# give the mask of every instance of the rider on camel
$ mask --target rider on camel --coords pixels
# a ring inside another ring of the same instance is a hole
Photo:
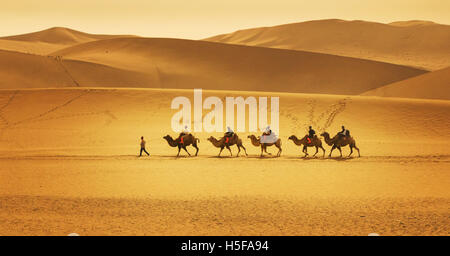
[[[183,131],[179,134],[179,138],[181,138],[183,136],[190,134],[190,133],[189,129],[187,125],[185,125]]]
[[[316,134],[315,130],[312,129],[312,126],[309,126],[308,135],[307,139],[308,143],[311,143],[311,141],[314,137]]]
[[[227,133],[226,131],[224,135],[225,139],[225,143],[228,143],[230,139],[231,138],[233,137],[235,133],[234,132],[228,125],[227,128]]]
[[[310,139],[313,139],[316,133],[315,130],[312,129],[312,126],[309,126],[309,128],[308,135]]]
[[[267,126],[264,131],[262,135],[264,136],[268,136],[272,134],[272,129],[271,131],[270,126]]]
[[[342,127],[342,131],[338,132],[338,136],[341,138],[346,138],[350,137],[350,131],[348,130],[343,126]]]

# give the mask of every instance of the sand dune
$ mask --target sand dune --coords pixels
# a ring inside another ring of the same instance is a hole
[[[73,60],[62,60],[54,57],[46,56],[41,56],[0,50],[0,88],[40,88],[59,87],[82,86],[95,86],[100,87],[104,86],[108,87],[112,86],[123,87],[143,87],[153,83],[152,78],[147,75],[131,71],[123,70],[99,64]]]
[[[431,99],[441,99],[450,100],[450,67],[441,70],[435,71],[422,75],[401,81],[375,89],[369,91],[362,94],[363,95],[385,96],[390,97],[424,98]]]
[[[266,27],[242,30],[233,33],[215,36],[204,40],[210,41],[235,44],[310,51],[374,60],[435,70],[450,67],[450,26],[424,21],[416,21],[396,22],[388,24],[360,21],[328,20],[318,20],[270,27]]]
[[[345,94],[358,94],[377,87],[424,73],[426,71],[391,64],[323,54],[298,51],[232,45],[199,41],[171,39],[133,38],[120,38],[86,43],[61,50],[52,54],[68,59],[87,61],[148,74],[157,81],[158,85],[149,85],[145,87],[174,88],[193,88],[264,91]]]
[[[31,42],[42,42],[46,43],[57,44],[72,45],[91,41],[108,39],[122,37],[135,37],[130,35],[110,35],[90,34],[63,27],[55,27],[41,31],[26,34],[10,36],[0,38],[4,40],[22,41]]]
[[[240,133],[250,157],[217,158],[218,150],[205,139],[211,135],[218,136],[222,134],[195,133],[200,139],[200,156],[175,158],[176,149],[168,146],[161,136],[175,133],[170,131],[170,119],[175,110],[170,109],[170,100],[177,96],[192,97],[192,90],[85,88],[0,90],[0,231],[0,235],[66,235],[73,232],[83,235],[337,235],[366,235],[374,232],[383,235],[446,235],[449,231],[449,201],[450,121],[448,117],[450,105],[449,101],[283,93],[220,91],[204,91],[204,96],[280,96],[280,136],[283,141],[283,155],[279,158],[269,157],[259,158],[259,149],[250,145],[245,133]],[[303,135],[310,123],[319,131],[326,130],[335,133],[343,123],[350,129],[361,150],[362,158],[301,158],[300,148],[286,138],[292,134]],[[140,135],[145,135],[151,157],[137,158]]]
[[[42,55],[46,55],[50,53],[64,48],[68,46],[66,45],[59,44],[55,44],[40,42],[17,41],[12,40],[8,40],[0,39],[0,50],[3,50],[12,51],[31,54]]]
[[[431,26],[440,25],[436,23],[431,21],[417,20],[410,20],[408,21],[399,21],[388,23],[388,25],[404,27],[417,26]]]
[[[168,147],[162,137],[167,134],[172,134],[169,121],[176,110],[170,109],[171,100],[178,96],[194,97],[191,90],[148,89],[108,89],[69,88],[63,89],[0,90],[0,102],[2,126],[0,140],[0,149],[3,155],[18,152],[45,154],[56,152],[67,154],[78,153],[85,155],[132,155],[136,153],[136,139],[141,135],[146,135],[152,152],[161,155],[173,155],[177,150]],[[378,98],[358,96],[342,96],[256,92],[218,91],[205,91],[204,97],[213,95],[223,99],[226,95],[259,96],[280,96],[280,132],[284,142],[286,155],[298,156],[301,149],[286,140],[292,134],[302,135],[306,133],[307,125],[312,124],[318,131],[327,130],[333,133],[337,132],[342,124],[346,125],[356,137],[365,156],[420,155],[447,154],[450,138],[448,114],[450,110],[449,101]],[[206,141],[208,134],[200,134],[202,155],[214,155],[219,152]],[[245,143],[253,154],[259,154],[258,149],[249,145],[245,135]]]
[[[0,49],[43,55],[71,46],[82,43],[99,40],[122,37],[134,37],[129,35],[102,35],[90,34],[62,27],[55,27],[45,30],[26,34],[4,37],[0,37]]]

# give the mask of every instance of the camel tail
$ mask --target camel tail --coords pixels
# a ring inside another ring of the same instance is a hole
[[[200,143],[200,139],[198,138],[196,138],[196,140],[199,144]]]

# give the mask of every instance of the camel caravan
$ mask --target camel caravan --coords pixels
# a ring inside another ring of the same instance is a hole
[[[338,149],[340,153],[340,157],[342,157],[342,147],[349,146],[350,150],[349,158],[352,155],[355,148],[358,153],[358,157],[360,157],[360,150],[356,145],[356,141],[350,134],[349,130],[342,126],[342,131],[339,132],[332,138],[327,131],[320,134],[320,136],[324,138],[325,143],[331,147],[328,157],[331,157],[334,150]],[[207,140],[212,143],[213,147],[220,148],[218,155],[219,158],[222,152],[225,148],[230,152],[230,156],[233,156],[231,147],[235,145],[238,151],[236,156],[238,157],[242,148],[246,156],[248,156],[246,149],[241,138],[228,127],[228,130],[223,137],[217,138],[210,136]],[[267,147],[274,146],[278,149],[276,156],[281,156],[282,151],[281,144],[282,146],[281,139],[279,138],[267,127],[261,136],[250,135],[247,137],[250,141],[252,145],[261,149],[260,157],[263,157],[265,152],[268,155],[273,155],[267,151]],[[319,149],[323,152],[322,157],[325,157],[325,150],[322,144],[322,140],[317,135],[310,125],[308,134],[300,139],[294,135],[290,136],[287,140],[292,140],[295,145],[302,147],[303,157],[309,157],[308,148],[313,146],[316,150],[312,157],[314,157],[319,153]],[[197,156],[199,151],[198,144],[201,141],[185,129],[185,131],[181,132],[178,137],[174,139],[169,135],[162,137],[168,142],[169,146],[178,148],[177,158],[179,156],[182,148],[190,157],[191,155],[187,149],[187,146],[193,146],[196,150],[195,156]],[[145,143],[142,136],[141,146],[141,156],[143,151],[147,153],[145,150]]]

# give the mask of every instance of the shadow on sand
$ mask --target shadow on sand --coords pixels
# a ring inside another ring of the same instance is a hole
[[[303,160],[307,161],[314,160],[329,160],[342,161],[346,161],[351,160],[356,158],[358,157],[330,157],[324,156],[326,157],[318,156],[314,157],[310,156],[305,157],[303,156],[293,157],[295,156],[288,156],[284,158],[290,159]]]

